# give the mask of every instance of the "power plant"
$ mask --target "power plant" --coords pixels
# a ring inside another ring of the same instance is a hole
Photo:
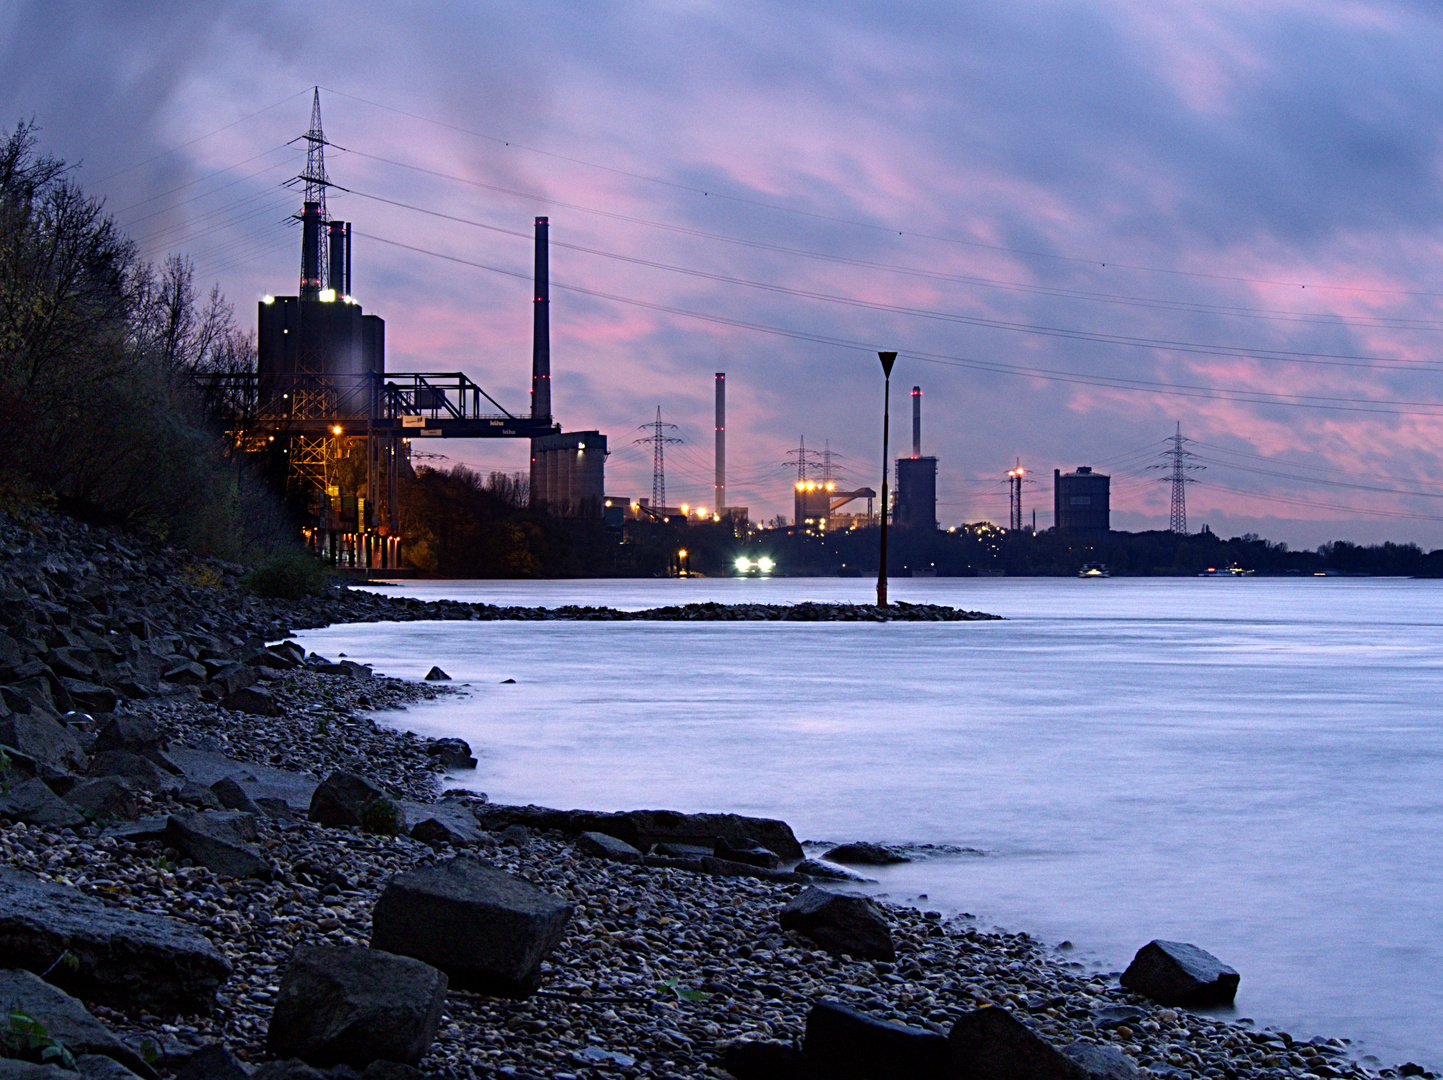
[[[913,418],[913,452],[911,458],[898,458],[895,463],[896,492],[891,521],[899,527],[930,530],[937,530],[936,498],[937,458],[921,454],[921,412],[922,392],[919,386],[914,386],[911,394]]]
[[[258,370],[202,376],[199,381],[208,403],[243,449],[272,456],[284,469],[287,490],[304,510],[306,539],[313,549],[337,564],[359,569],[394,571],[398,566],[397,474],[414,440],[432,438],[523,438],[531,441],[530,499],[533,504],[563,515],[600,513],[607,439],[597,431],[563,433],[551,416],[547,218],[537,218],[531,407],[528,415],[507,410],[462,372],[387,373],[384,321],[364,312],[352,293],[351,224],[327,219],[324,138],[318,89],[313,101],[305,170],[296,180],[302,183],[300,280],[297,296],[266,296],[258,306]]]

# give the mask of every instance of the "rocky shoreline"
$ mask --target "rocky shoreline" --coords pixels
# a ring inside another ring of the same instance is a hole
[[[410,601],[351,591],[290,603],[259,600],[238,590],[239,568],[156,549],[57,517],[0,521],[0,744],[6,748],[0,806],[0,887],[64,890],[109,915],[155,918],[206,943],[229,970],[195,1013],[151,985],[114,993],[90,964],[80,931],[37,972],[59,986],[92,987],[76,996],[119,1042],[92,1033],[44,1068],[47,1078],[174,1074],[189,1080],[316,1076],[269,1052],[293,954],[299,946],[368,952],[380,900],[398,876],[433,871],[471,854],[569,908],[564,932],[538,965],[539,991],[507,998],[452,984],[416,1070],[437,1077],[728,1077],[977,1074],[948,1050],[977,1019],[1013,1018],[1042,1045],[1021,1073],[992,1068],[996,1076],[1350,1077],[1428,1075],[1415,1065],[1386,1068],[1353,1058],[1343,1040],[1303,1039],[1154,1002],[1023,934],[981,931],[968,921],[889,904],[866,902],[891,952],[829,937],[813,919],[815,883],[782,823],[649,812],[614,815],[491,806],[480,793],[439,794],[438,772],[465,760],[466,749],[374,723],[371,716],[450,692],[446,685],[378,678],[362,665],[265,645],[297,629],[342,621],[465,618],[881,617],[821,604],[802,617],[771,609],[751,615],[680,608],[633,614],[593,608],[523,609]],[[318,811],[318,787],[352,775],[395,815],[377,831]],[[17,967],[18,938],[0,888],[0,968]],[[0,1073],[46,1050],[2,1037]],[[902,617],[932,620],[986,617],[918,607]],[[367,1080],[419,1075],[407,1066],[370,1066]],[[40,1042],[58,1043],[69,1028],[55,1021]],[[356,1077],[358,1066],[324,1064],[336,1076]],[[876,1045],[891,1064],[864,1065]],[[32,1000],[6,983],[12,1007]]]

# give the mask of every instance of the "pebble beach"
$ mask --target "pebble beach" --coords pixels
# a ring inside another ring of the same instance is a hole
[[[618,863],[588,854],[564,833],[512,826],[458,847],[573,905],[563,940],[543,963],[541,990],[521,1001],[450,989],[436,1038],[417,1067],[421,1074],[449,1078],[727,1077],[727,1047],[746,1042],[799,1045],[814,1003],[830,1000],[883,1020],[945,1035],[959,1017],[986,1005],[1004,1008],[1058,1048],[1083,1041],[1119,1051],[1129,1075],[1184,1078],[1428,1076],[1424,1067],[1358,1059],[1345,1039],[1258,1029],[1251,1021],[1158,1005],[1074,959],[1071,949],[878,900],[896,945],[895,961],[869,961],[836,954],[778,922],[782,908],[809,886],[800,880],[701,873],[675,866]],[[438,761],[423,738],[406,731],[405,708],[454,692],[443,682],[411,683],[338,668],[337,658],[316,658],[286,670],[257,669],[253,686],[274,701],[274,716],[224,707],[226,688],[212,683],[259,646],[303,627],[379,619],[611,616],[483,610],[484,605],[426,604],[342,590],[297,602],[262,601],[239,588],[240,568],[205,563],[53,517],[0,523],[0,600],[9,617],[11,676],[42,660],[55,672],[69,649],[108,655],[80,686],[129,688],[82,706],[83,688],[63,718],[83,745],[109,716],[152,720],[171,746],[316,780],[338,771],[362,775],[395,799],[477,810],[489,806],[481,792],[441,792]],[[255,846],[273,869],[268,881],[217,874],[141,828],[99,821],[57,829],[8,819],[0,823],[0,860],[125,909],[165,916],[199,930],[232,965],[210,1012],[176,1017],[86,1002],[90,1011],[164,1076],[180,1072],[200,1046],[221,1044],[246,1068],[266,1066],[266,1037],[281,979],[294,949],[302,945],[366,946],[375,902],[395,874],[453,857],[457,847],[318,824],[301,813],[257,815]],[[193,786],[133,792],[140,823],[207,804]],[[141,660],[169,636],[212,680],[173,684]]]

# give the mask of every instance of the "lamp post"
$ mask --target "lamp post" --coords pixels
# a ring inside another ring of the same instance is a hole
[[[882,477],[881,504],[880,558],[877,591],[877,603],[880,608],[888,605],[887,589],[887,532],[889,453],[889,412],[890,374],[897,355],[896,351],[883,351],[878,353],[884,374],[883,468]]]

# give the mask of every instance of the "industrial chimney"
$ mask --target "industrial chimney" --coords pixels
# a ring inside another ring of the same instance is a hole
[[[548,229],[548,217],[536,217],[534,221],[535,231],[535,257],[533,319],[533,364],[531,414],[533,420],[551,421],[550,372]],[[529,499],[532,504],[550,503],[556,495],[547,482],[547,471],[541,439],[533,438],[531,442],[529,488]]]
[[[299,296],[304,300],[316,300],[322,288],[322,278],[323,270],[321,256],[322,227],[320,202],[304,201],[301,215],[302,231],[302,260]]]
[[[339,296],[349,296],[351,292],[349,277],[349,223],[338,221],[329,221],[328,246],[329,263],[328,286]]]
[[[914,386],[912,391],[913,421],[913,458],[921,458],[921,407],[922,393],[919,386]]]
[[[715,515],[721,516],[725,508],[725,373],[718,372],[715,376]]]
[[[549,304],[548,231],[549,221],[548,217],[535,217],[535,294],[533,312],[533,350],[532,419],[550,420],[551,415],[550,372]]]

